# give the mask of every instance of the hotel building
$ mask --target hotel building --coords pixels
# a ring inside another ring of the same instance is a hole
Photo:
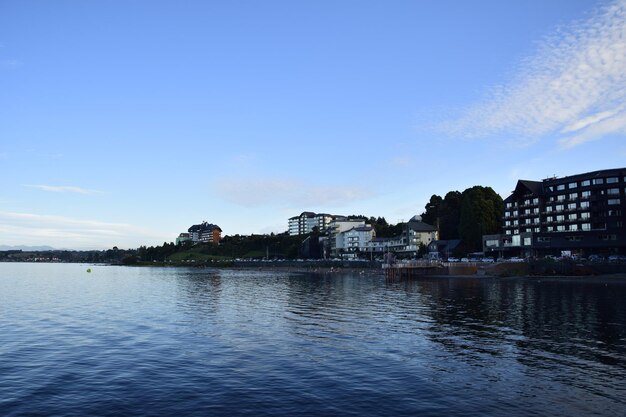
[[[626,167],[592,172],[559,178],[549,178],[542,181],[519,180],[513,193],[504,200],[505,208],[503,218],[503,235],[483,235],[483,249],[486,255],[511,256],[579,255],[625,253],[626,246]]]

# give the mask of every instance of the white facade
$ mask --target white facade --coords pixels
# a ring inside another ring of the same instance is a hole
[[[368,244],[375,236],[375,231],[373,227],[366,225],[353,228],[338,235],[337,244],[337,249],[343,249],[348,252],[365,251],[368,249]]]
[[[311,212],[304,212],[297,216],[293,217],[288,220],[288,231],[289,235],[293,236],[311,233],[316,226],[319,231],[324,231],[332,220],[333,216],[322,213],[318,214]]]
[[[417,253],[422,243],[426,247],[432,242],[438,239],[438,233],[435,227],[422,222],[419,220],[413,219],[406,224],[404,232],[400,235],[386,239],[375,239],[368,244],[367,252],[376,253],[387,252],[402,253]]]
[[[348,219],[342,218],[344,219],[336,219],[331,222],[328,227],[329,241],[329,247],[331,255],[337,256],[339,249],[345,249],[344,237],[342,233],[358,227],[365,226],[365,220]]]

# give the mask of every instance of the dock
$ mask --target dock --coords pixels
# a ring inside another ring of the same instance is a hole
[[[402,261],[390,264],[383,264],[382,267],[386,278],[392,280],[399,280],[423,277],[428,276],[470,275],[476,275],[479,271],[478,265],[471,263],[450,263],[438,261]]]

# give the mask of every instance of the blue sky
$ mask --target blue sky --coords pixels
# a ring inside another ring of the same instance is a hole
[[[0,244],[85,249],[153,245],[172,240],[191,225],[205,220],[219,225],[225,234],[284,232],[289,218],[303,211],[383,216],[393,223],[421,213],[430,196],[477,185],[492,186],[504,199],[520,179],[537,180],[626,165],[626,1],[557,0],[495,1],[184,1],[56,1],[0,0]]]

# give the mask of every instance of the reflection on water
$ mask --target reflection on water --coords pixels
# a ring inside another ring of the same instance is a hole
[[[306,274],[266,271],[97,267],[87,278],[81,265],[0,265],[0,393],[0,415],[52,414],[57,415],[109,415],[132,414],[167,415],[384,415],[511,416],[550,415],[554,416],[623,415],[626,372],[626,281],[581,279],[562,280],[554,279],[430,278],[392,283],[379,276],[353,274]]]

